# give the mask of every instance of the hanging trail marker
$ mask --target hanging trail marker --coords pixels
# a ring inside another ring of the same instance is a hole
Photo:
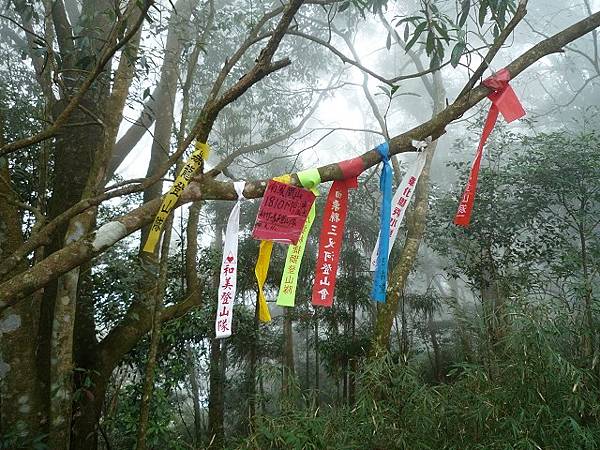
[[[303,227],[301,235],[297,244],[288,246],[288,249],[276,304],[279,306],[292,307],[295,305],[295,298],[299,272],[303,257],[308,236],[315,217],[315,202],[311,207],[306,221]],[[318,191],[316,187],[321,181],[319,170],[314,168],[297,173],[297,177],[304,188],[311,189],[314,194],[318,196]]]
[[[244,198],[243,193],[246,181],[234,182],[234,187],[238,196],[238,199],[231,212],[227,223],[225,237],[218,293],[218,304],[215,322],[215,336],[219,339],[231,336],[232,330],[233,308],[235,300],[237,281],[238,245],[239,223],[241,203]]]
[[[380,216],[379,250],[371,295],[373,299],[379,302],[385,302],[386,296],[389,250],[391,213],[391,198],[392,200],[391,187],[392,170],[389,160],[389,147],[388,143],[383,143],[376,148],[382,159],[382,170],[380,178],[380,190],[382,193],[382,202]]]
[[[484,125],[483,131],[471,170],[466,187],[460,201],[457,212],[454,219],[454,224],[458,226],[468,227],[474,203],[478,177],[484,146],[496,123],[499,113],[502,114],[507,123],[511,122],[524,116],[525,112],[519,100],[511,86],[508,83],[510,79],[510,72],[505,68],[483,81],[483,85],[495,91],[488,95],[492,103]]]
[[[252,234],[255,239],[291,244],[297,244],[308,215],[316,197],[313,193],[305,189],[270,180],[265,191],[258,213]]]

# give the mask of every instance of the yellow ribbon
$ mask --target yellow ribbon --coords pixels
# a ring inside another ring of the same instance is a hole
[[[163,225],[185,188],[202,163],[202,160],[206,160],[210,152],[210,147],[207,143],[196,142],[194,151],[181,170],[179,174],[168,192],[164,197],[159,210],[155,218],[143,249],[144,252],[153,253],[160,238]]]
[[[258,285],[259,295],[259,307],[258,316],[260,321],[265,322],[271,321],[271,317],[268,305],[264,293],[263,289],[266,279],[270,262],[273,243],[272,241],[261,241],[260,243],[258,259],[255,268],[255,273]],[[287,174],[278,177],[274,177],[273,180],[288,184],[291,182],[291,175]]]

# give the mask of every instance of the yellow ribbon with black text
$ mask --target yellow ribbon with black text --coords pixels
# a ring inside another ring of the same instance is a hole
[[[193,152],[181,170],[176,179],[167,193],[164,197],[159,210],[153,222],[147,239],[143,248],[143,252],[154,253],[155,249],[160,238],[163,225],[181,195],[181,194],[204,160],[208,158],[210,151],[210,146],[206,143],[202,143],[197,141]]]

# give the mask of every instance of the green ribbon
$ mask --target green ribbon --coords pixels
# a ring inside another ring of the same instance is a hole
[[[300,182],[304,188],[313,190],[313,193],[315,187],[321,183],[321,179],[320,174],[317,168],[314,168],[299,172],[296,174]],[[315,195],[319,195],[316,192]]]
[[[308,235],[312,226],[316,213],[315,202],[310,209],[299,240],[297,244],[289,246],[276,304],[279,306],[292,307],[295,305],[295,297],[299,272],[306,245]],[[310,189],[317,197],[319,194],[315,187],[321,182],[320,175],[318,169],[314,168],[297,173],[297,177],[304,188]]]

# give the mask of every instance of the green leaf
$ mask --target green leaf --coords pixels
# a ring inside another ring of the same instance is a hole
[[[447,32],[447,30],[444,24],[434,20],[433,24],[436,29],[438,32],[446,42],[450,42],[450,38]]]
[[[391,94],[392,96],[390,89],[382,85],[379,85],[378,88],[379,89],[389,98],[391,98]]]
[[[426,28],[427,26],[427,22],[423,21],[425,22],[422,22],[416,27],[412,37],[408,43],[407,42],[406,49],[404,50],[408,51],[416,42],[422,33]]]
[[[406,17],[399,19],[396,25],[397,26],[398,26],[405,22],[407,23],[409,22],[414,23],[418,21],[420,21],[427,20],[422,16],[408,16],[410,17]]]
[[[387,50],[390,50],[391,46],[391,33],[388,33],[386,41],[386,46]]]
[[[456,68],[457,67],[461,57],[463,54],[466,47],[466,43],[461,41],[459,41],[454,47],[451,53],[451,58],[450,60],[452,67]]]
[[[470,0],[463,0],[461,6],[461,11],[458,18],[458,28],[462,28],[466,22],[468,18],[471,5],[471,4]]]
[[[426,53],[429,57],[433,52],[434,50],[435,40],[435,36],[433,32],[429,31],[427,35],[426,44]]]
[[[338,12],[342,12],[346,10],[350,6],[350,2],[348,1],[341,4],[338,9]]]
[[[405,26],[404,30],[404,34],[403,39],[406,43],[407,42],[409,38],[409,27],[408,22]]]
[[[479,11],[479,25],[483,27],[487,13],[488,5],[489,7],[487,0],[482,0]]]

